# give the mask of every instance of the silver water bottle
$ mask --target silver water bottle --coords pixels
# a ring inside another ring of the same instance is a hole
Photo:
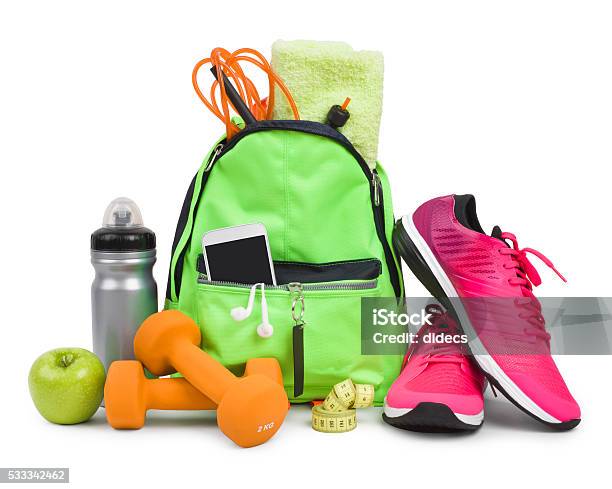
[[[134,359],[133,342],[135,333],[142,322],[150,315],[158,311],[157,288],[152,271],[156,260],[155,235],[152,231],[144,226],[139,208],[131,199],[119,198],[111,202],[106,210],[103,221],[103,227],[95,231],[91,236],[91,261],[95,270],[95,276],[91,289],[92,306],[93,348],[107,370],[114,360]]]

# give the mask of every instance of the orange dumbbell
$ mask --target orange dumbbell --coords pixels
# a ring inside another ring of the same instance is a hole
[[[214,410],[218,405],[196,389],[183,378],[149,379],[145,377],[142,365],[138,360],[114,361],[109,368],[104,390],[106,416],[110,425],[117,429],[139,429],[144,425],[146,413],[148,409],[169,410]],[[262,374],[282,385],[282,373],[277,360],[272,358],[250,359],[246,365],[244,375]]]
[[[152,315],[144,321],[135,336],[134,349],[136,356],[150,372],[157,376],[167,375],[178,371],[197,389],[217,405],[217,423],[222,432],[240,446],[249,447],[263,443],[273,436],[280,427],[288,410],[288,399],[283,387],[271,379],[259,373],[254,373],[241,378],[235,376],[221,364],[199,348],[201,337],[200,329],[192,319],[176,310],[167,310]]]

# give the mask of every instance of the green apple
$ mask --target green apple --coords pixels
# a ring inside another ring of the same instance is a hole
[[[96,412],[102,400],[105,380],[105,370],[103,365],[96,355],[87,350],[79,348],[59,348],[47,352],[38,357],[31,367],[28,380],[30,393],[36,407],[42,416],[49,421],[58,424],[75,424],[85,422]]]

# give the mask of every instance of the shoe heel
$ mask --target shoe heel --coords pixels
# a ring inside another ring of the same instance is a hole
[[[451,306],[450,302],[442,287],[432,271],[425,261],[421,253],[410,237],[403,224],[401,219],[395,223],[392,239],[393,243],[398,253],[416,277],[425,287],[432,296],[442,303],[445,308],[449,309]]]

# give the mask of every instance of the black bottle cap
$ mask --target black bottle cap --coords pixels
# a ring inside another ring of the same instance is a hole
[[[91,249],[96,251],[117,252],[146,251],[155,249],[156,245],[156,238],[153,231],[145,227],[102,227],[91,234]]]

